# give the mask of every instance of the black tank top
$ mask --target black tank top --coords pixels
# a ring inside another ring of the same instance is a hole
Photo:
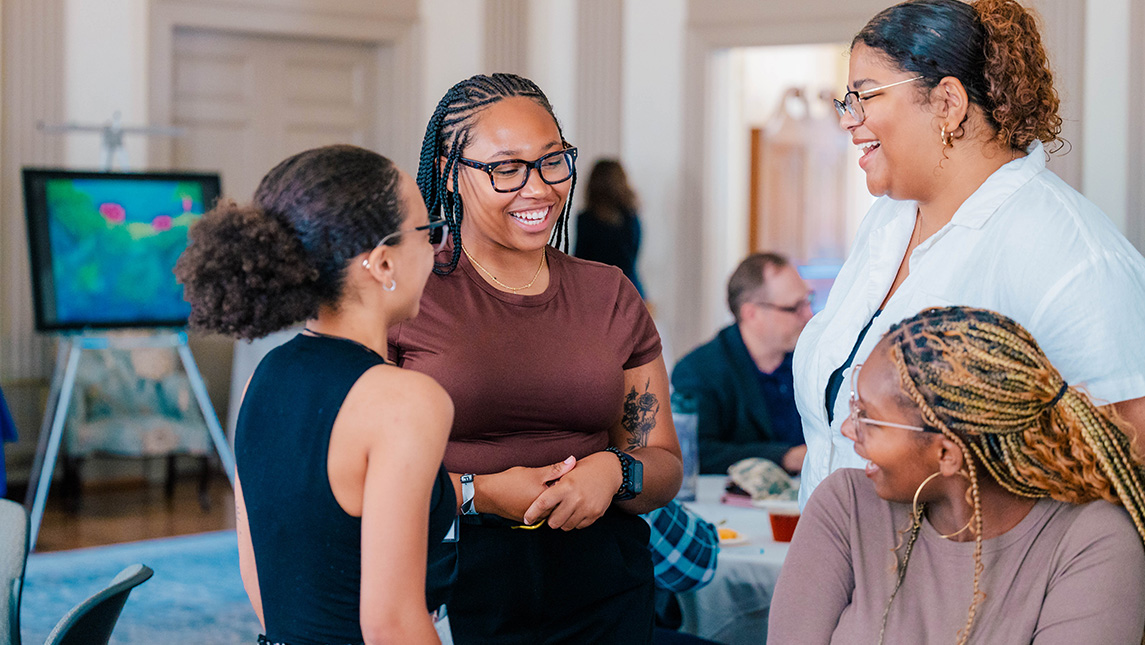
[[[386,362],[376,353],[352,341],[301,334],[268,354],[255,371],[242,404],[236,428],[235,455],[248,518],[268,639],[293,645],[362,643],[359,620],[361,519],[345,514],[330,489],[326,458],[333,424],[348,391],[367,369]],[[441,543],[455,515],[456,501],[447,472],[441,467],[433,487],[429,523],[429,560],[438,567],[455,545]],[[447,588],[427,589],[427,609],[435,609],[446,600]]]

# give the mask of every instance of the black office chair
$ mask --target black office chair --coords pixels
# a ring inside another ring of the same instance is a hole
[[[44,645],[107,645],[123,607],[132,589],[152,577],[153,571],[147,566],[140,564],[133,564],[121,571],[106,588],[98,592],[75,607],[59,621],[46,640]]]

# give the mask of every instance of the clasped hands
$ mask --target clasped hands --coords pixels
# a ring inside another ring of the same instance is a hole
[[[530,525],[545,519],[551,528],[567,530],[585,528],[593,523],[606,512],[623,480],[622,469],[618,459],[609,452],[598,452],[578,460],[571,456],[562,462],[540,467],[516,467],[494,474],[479,476],[477,483],[479,510],[489,512]]]

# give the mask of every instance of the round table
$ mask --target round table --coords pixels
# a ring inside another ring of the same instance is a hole
[[[742,542],[721,544],[716,574],[712,582],[699,590],[679,594],[683,620],[682,631],[730,645],[762,643],[766,641],[768,612],[774,587],[790,544],[773,542],[768,512],[757,508],[721,503],[727,477],[722,475],[706,475],[699,478],[696,501],[684,503],[690,509],[717,526],[734,529],[741,535]]]

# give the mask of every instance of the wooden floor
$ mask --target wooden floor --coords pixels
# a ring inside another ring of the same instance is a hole
[[[226,477],[220,474],[212,478],[208,494],[209,509],[205,511],[200,507],[197,477],[184,477],[177,482],[172,500],[167,501],[162,484],[148,484],[142,481],[113,486],[84,487],[77,510],[70,512],[57,494],[49,497],[35,550],[41,552],[71,549],[234,528],[233,493]]]

